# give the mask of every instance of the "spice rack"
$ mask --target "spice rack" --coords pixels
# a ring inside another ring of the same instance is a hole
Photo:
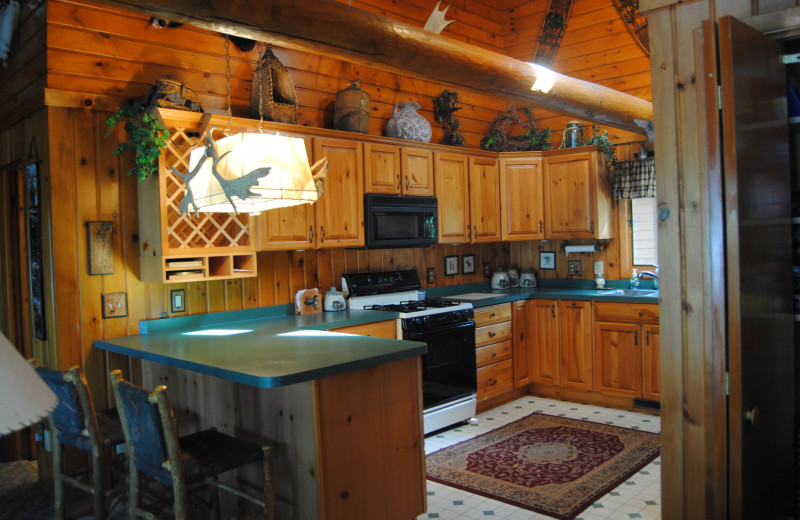
[[[257,275],[255,237],[251,235],[252,224],[250,215],[221,213],[180,213],[180,204],[184,196],[184,181],[172,171],[172,167],[182,173],[189,172],[189,157],[192,150],[203,146],[208,120],[203,114],[165,109],[159,109],[158,113],[170,133],[166,147],[159,160],[159,175],[149,177],[138,184],[140,251],[140,280],[147,282],[170,283],[252,277]]]

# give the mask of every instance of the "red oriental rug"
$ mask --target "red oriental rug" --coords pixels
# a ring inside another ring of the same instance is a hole
[[[529,416],[479,436],[433,453],[426,457],[428,479],[559,519],[570,520],[603,495],[626,480],[659,455],[661,438],[657,434],[615,426],[535,413]]]

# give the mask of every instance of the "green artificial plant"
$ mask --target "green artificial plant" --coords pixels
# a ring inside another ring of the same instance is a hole
[[[140,103],[133,102],[126,106],[120,107],[118,111],[110,116],[107,120],[108,129],[105,137],[111,135],[113,129],[119,122],[124,121],[124,127],[129,136],[129,140],[121,143],[113,153],[119,154],[125,151],[134,151],[135,159],[134,166],[127,172],[129,176],[134,173],[141,182],[150,175],[158,172],[158,162],[161,152],[165,149],[169,132],[158,117]]]
[[[614,147],[615,145],[608,139],[608,133],[607,129],[600,133],[600,127],[594,124],[592,126],[592,135],[584,140],[584,145],[593,145],[597,146],[599,150],[603,152],[608,166],[614,166],[618,163]]]

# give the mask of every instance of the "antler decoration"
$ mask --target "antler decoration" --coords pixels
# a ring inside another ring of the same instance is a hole
[[[260,179],[270,174],[271,167],[265,167],[257,168],[238,178],[232,179],[225,179],[217,170],[218,163],[231,152],[230,150],[219,156],[211,136],[214,130],[218,130],[218,127],[210,127],[207,132],[205,149],[202,157],[193,170],[186,174],[182,174],[173,167],[170,168],[182,178],[186,187],[186,195],[180,205],[181,214],[188,210],[189,205],[194,207],[196,217],[198,210],[189,183],[199,172],[206,159],[211,158],[212,162],[211,171],[222,189],[225,196],[237,214],[239,213],[233,200],[234,197],[244,200],[250,197],[258,197],[258,194],[251,189],[258,184]]]

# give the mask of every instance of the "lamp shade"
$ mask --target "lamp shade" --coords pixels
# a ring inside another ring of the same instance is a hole
[[[319,199],[318,190],[309,164],[304,140],[300,138],[261,133],[240,133],[214,141],[214,160],[207,160],[210,152],[205,148],[194,149],[190,155],[190,170],[194,171],[198,163],[203,162],[196,175],[188,182],[197,209],[202,212],[223,212],[256,213],[266,210],[314,202]]]
[[[58,399],[46,384],[19,353],[4,335],[0,334],[0,393],[3,397],[0,407],[0,436],[16,431],[37,422],[47,416],[58,405]]]

